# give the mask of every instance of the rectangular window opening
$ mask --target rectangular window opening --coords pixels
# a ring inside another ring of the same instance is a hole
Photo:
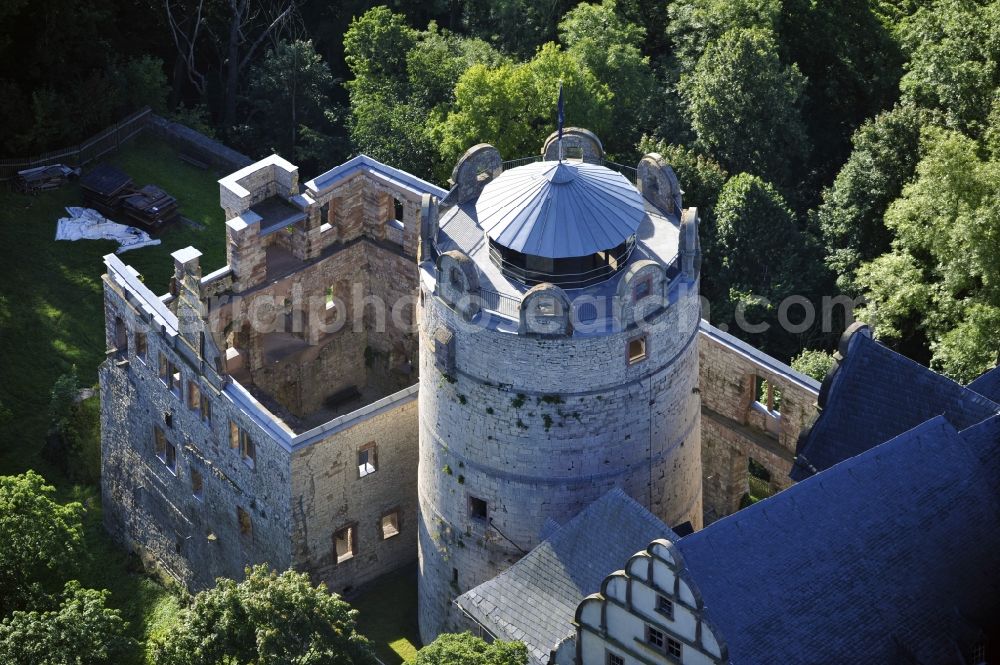
[[[536,311],[539,316],[555,316],[557,313],[557,307],[555,299],[545,298],[539,298],[536,302]]]
[[[255,468],[256,458],[256,452],[254,443],[246,431],[240,429],[240,444],[239,446],[241,459],[250,469]]]
[[[166,444],[166,453],[165,464],[170,472],[176,475],[176,447],[171,442],[167,441]]]
[[[633,292],[633,301],[637,302],[649,296],[652,292],[652,278],[644,278],[635,285]]]
[[[399,522],[399,510],[395,510],[382,516],[380,523],[380,527],[383,541],[397,535],[400,533]]]
[[[203,393],[201,397],[200,410],[200,416],[203,421],[207,422],[211,422],[211,403],[207,397]]]
[[[485,521],[488,519],[488,505],[485,500],[474,496],[469,496],[469,515],[474,519]]]
[[[782,396],[779,388],[761,376],[754,376],[754,400],[770,414],[776,416],[780,414]]]
[[[187,404],[189,409],[194,410],[200,410],[202,401],[201,390],[195,381],[188,381],[188,385]]]
[[[664,650],[666,642],[666,638],[662,631],[647,625],[646,628],[646,642],[659,650]]]
[[[248,432],[237,425],[234,421],[229,420],[229,439],[230,449],[234,450],[238,450],[241,460],[251,469],[255,468],[256,460],[256,447]]]
[[[621,656],[612,652],[608,651],[606,654],[606,665],[624,665],[625,663],[624,657]]]
[[[335,532],[334,537],[334,541],[336,561],[338,564],[349,560],[354,557],[357,551],[357,542],[356,525],[351,524]]]
[[[199,471],[192,469],[191,472],[192,495],[201,502],[204,498],[203,491],[203,479],[202,475]]]
[[[364,477],[376,472],[378,468],[377,461],[377,447],[375,442],[370,442],[362,446],[358,451],[357,460],[359,477]]]
[[[667,638],[667,651],[668,655],[678,659],[682,658],[682,646],[680,642],[676,640],[671,638]]]
[[[252,522],[249,513],[241,507],[237,507],[237,514],[239,530],[241,535],[247,537],[252,537]]]
[[[154,452],[157,458],[166,463],[166,439],[164,433],[159,427],[154,427]]]
[[[135,332],[135,356],[145,362],[147,355],[147,338],[145,333],[139,332]]]
[[[628,363],[631,364],[644,360],[647,356],[646,347],[646,336],[642,336],[637,338],[633,339],[628,342]]]
[[[674,605],[671,600],[661,595],[657,595],[657,601],[656,610],[670,620],[674,620]]]

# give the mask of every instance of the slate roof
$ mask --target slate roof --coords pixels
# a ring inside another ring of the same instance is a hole
[[[634,235],[646,215],[644,200],[632,183],[621,174],[597,164],[539,161],[505,171],[485,186],[476,203],[478,222],[492,240],[509,249],[532,255],[551,258],[582,257],[616,247]]]
[[[360,154],[345,162],[304,183],[306,188],[311,194],[318,194],[335,185],[346,177],[360,171],[383,178],[397,186],[418,194],[429,193],[439,198],[444,198],[448,192],[437,186],[409,173],[382,163],[364,154]]]
[[[616,489],[607,493],[561,527],[505,572],[467,592],[456,600],[461,609],[499,638],[526,642],[532,663],[546,663],[552,650],[559,642],[573,633],[572,623],[577,607],[586,595],[598,592],[605,577],[623,566],[630,556],[656,538],[676,539],[676,535],[663,523],[623,491]]]
[[[791,478],[798,481],[872,448],[942,413],[948,421],[960,430],[982,421],[1000,411],[997,403],[891,350],[864,334],[856,333],[851,338],[849,351],[839,363],[829,387],[821,413],[809,432],[800,439]]]
[[[1000,366],[986,372],[969,384],[967,388],[996,402],[1000,402]]]
[[[972,626],[995,610],[1000,594],[1000,507],[995,489],[1000,470],[1000,418],[996,417],[960,434],[944,417],[936,417],[916,428],[676,542],[704,602],[705,613],[726,640],[733,664],[792,663],[803,665],[835,663],[870,664],[916,663],[943,665],[958,662],[954,636],[968,634]]]

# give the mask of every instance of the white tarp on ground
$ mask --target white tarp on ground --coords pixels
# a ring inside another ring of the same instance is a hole
[[[121,253],[129,250],[147,246],[160,244],[160,240],[150,238],[149,234],[137,228],[116,223],[109,220],[93,209],[77,207],[66,207],[69,217],[58,219],[55,239],[74,241],[82,239],[107,239],[119,242],[120,246],[115,253]]]

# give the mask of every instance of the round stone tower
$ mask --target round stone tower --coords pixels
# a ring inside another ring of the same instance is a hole
[[[562,162],[548,140],[541,160],[505,169],[495,148],[479,144],[465,153],[453,171],[451,190],[439,208],[425,202],[424,252],[421,267],[420,302],[419,613],[421,636],[425,642],[462,625],[451,602],[461,594],[499,574],[540,542],[552,522],[564,523],[611,488],[621,488],[672,527],[686,523],[701,528],[700,400],[698,394],[699,250],[696,211],[681,209],[681,192],[672,170],[657,154],[646,155],[635,170],[604,162],[599,139],[585,130],[568,129],[565,133]]]

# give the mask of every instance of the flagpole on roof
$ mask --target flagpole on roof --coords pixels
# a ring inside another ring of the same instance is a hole
[[[563,157],[563,151],[562,140],[564,120],[564,104],[562,83],[560,80],[559,85],[558,108],[557,116],[558,134],[558,160],[561,164]]]

